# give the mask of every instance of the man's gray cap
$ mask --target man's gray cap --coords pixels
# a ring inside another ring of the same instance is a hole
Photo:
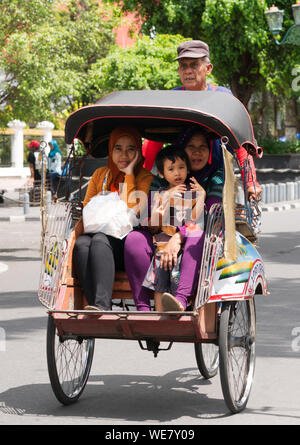
[[[182,58],[201,58],[206,56],[209,57],[209,49],[208,45],[204,42],[200,40],[191,40],[185,42],[178,46],[177,50],[178,56],[175,60],[178,60]]]

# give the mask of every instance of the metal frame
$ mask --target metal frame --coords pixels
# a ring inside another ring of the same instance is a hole
[[[67,241],[70,235],[72,227],[72,222],[71,203],[63,203],[57,202],[51,206],[50,212],[47,218],[46,229],[44,236],[44,240],[42,252],[42,266],[40,276],[38,294],[39,301],[46,307],[49,309],[54,309],[58,298],[63,271],[64,261],[68,247],[68,243]]]
[[[223,208],[222,204],[216,204],[211,207],[209,212],[205,234],[205,239],[200,273],[199,278],[197,295],[195,301],[194,309],[198,309],[208,301],[210,297],[215,272],[218,260],[221,256],[221,253],[223,249],[223,237],[224,221]]]

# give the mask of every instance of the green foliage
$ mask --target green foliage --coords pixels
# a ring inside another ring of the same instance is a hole
[[[206,40],[210,46],[216,83],[230,86],[236,96],[246,105],[254,91],[267,89],[280,97],[289,98],[293,95],[299,97],[300,83],[297,79],[300,73],[300,46],[290,45],[278,46],[269,32],[264,13],[274,0],[119,0],[108,0],[101,2],[94,0],[0,0],[1,16],[0,39],[0,72],[6,73],[0,85],[0,124],[5,126],[10,119],[19,119],[34,125],[37,121],[50,120],[58,125],[60,119],[78,107],[91,103],[104,94],[121,89],[169,89],[180,84],[175,62],[176,47],[185,40],[193,38]],[[141,36],[133,47],[123,49],[114,46],[114,34],[120,15],[121,7],[126,11],[134,11],[142,20],[142,32],[153,37]],[[293,23],[291,6],[296,0],[276,0],[276,6],[285,10],[282,37]],[[104,3],[114,5],[107,7]]]
[[[294,95],[299,96],[299,92],[300,88],[296,90],[292,88],[294,78],[293,71],[298,65],[299,68],[300,54],[300,45],[285,44],[280,46],[275,43],[275,40],[272,36],[268,46],[264,50],[262,54],[261,67],[261,73],[266,82],[267,89],[277,96],[282,96],[286,98],[290,98]],[[297,2],[294,0],[276,0],[276,6],[280,9],[284,10],[283,28],[280,34],[282,40],[288,30],[294,23],[292,11],[292,5]],[[267,0],[267,6],[269,7],[274,3],[273,0]]]
[[[60,7],[56,9],[56,2],[50,1],[30,0],[24,3],[18,0],[0,0],[0,7],[5,8],[7,13],[4,30],[0,34],[3,44],[0,54],[0,68],[6,74],[1,86],[0,105],[10,104],[14,118],[33,124],[42,120],[55,120],[53,113],[57,113],[67,107],[71,107],[76,100],[80,100],[84,105],[93,100],[88,89],[88,74],[92,64],[107,54],[115,39],[113,31],[116,22],[112,11],[99,6],[99,2],[95,0],[70,1],[66,0],[58,2]],[[28,14],[34,11],[31,23],[28,19]]]
[[[177,46],[185,39],[179,35],[157,35],[152,40],[147,36],[143,36],[136,42],[134,46],[125,48],[115,47],[104,60],[103,58],[93,65],[90,74],[89,82],[92,90],[100,96],[116,90],[149,89],[170,89],[181,84],[177,72],[177,65],[174,61],[177,54],[176,51]]]
[[[135,12],[137,17],[142,19],[142,32],[149,35],[154,32],[164,34],[178,34],[198,40],[201,36],[201,28],[200,30],[201,17],[205,7],[205,1],[185,0],[120,0],[117,1],[124,11],[128,11]],[[116,3],[116,0],[105,0],[109,3]]]
[[[1,135],[0,140],[0,164],[1,166],[5,166],[5,165],[9,166],[11,162],[11,155],[10,157],[11,151],[11,137],[7,135]]]
[[[86,155],[86,151],[84,146],[82,142],[77,139],[75,143],[75,155],[78,157],[84,156]]]
[[[247,0],[243,1],[237,0],[207,0],[205,10],[202,19],[202,29],[210,48],[214,65],[214,73],[220,83],[228,83],[234,93],[246,106],[255,88],[260,87],[262,80],[260,70],[260,63],[263,52],[269,43],[270,36],[266,26],[264,12],[267,6],[263,0]]]
[[[253,92],[266,88],[276,95],[281,95],[287,98],[299,93],[295,92],[291,87],[293,80],[292,70],[300,59],[300,46],[293,45],[277,46],[269,30],[264,13],[274,2],[274,0],[208,0],[204,1],[184,0],[119,0],[124,11],[135,11],[143,20],[142,31],[150,36],[152,32],[175,33],[181,34],[185,38],[202,39],[209,43],[211,51],[211,56],[214,66],[214,74],[219,84],[230,85],[233,92],[246,106]],[[293,23],[292,14],[292,5],[296,0],[277,0],[276,5],[285,11],[282,36]],[[114,0],[105,0],[111,2]]]
[[[29,33],[34,31],[41,24],[50,19],[54,3],[54,0],[26,0],[26,2],[23,0],[0,0],[1,16],[0,41],[1,43],[0,47],[3,48],[6,39],[12,34],[21,29]]]
[[[270,138],[265,138],[258,141],[259,147],[260,145],[263,149],[264,154],[275,154],[296,153],[300,153],[300,141],[296,142],[285,142],[278,140],[277,140]]]

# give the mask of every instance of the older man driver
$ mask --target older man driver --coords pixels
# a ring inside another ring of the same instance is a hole
[[[207,82],[207,77],[213,71],[213,66],[210,60],[209,46],[201,40],[191,40],[182,43],[177,49],[177,54],[178,68],[178,72],[182,85],[173,89],[175,90],[204,91],[214,91],[232,94],[230,90],[222,86],[218,86]],[[143,146],[143,154],[146,160],[143,166],[151,172],[157,152],[161,149],[162,145],[161,143],[145,140]],[[253,198],[259,201],[261,194],[261,188],[257,181],[255,168],[252,156],[249,156],[249,160],[252,174],[248,176],[248,196]],[[244,148],[240,148],[237,152],[237,156],[241,167],[249,154]],[[213,152],[217,153],[220,152],[220,140],[215,140],[214,145]]]

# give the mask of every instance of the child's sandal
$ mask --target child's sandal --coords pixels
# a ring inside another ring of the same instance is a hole
[[[176,311],[180,311],[180,312],[184,311],[184,309],[182,305],[172,294],[168,293],[165,292],[162,296],[161,304],[162,304],[163,309],[165,312]]]

